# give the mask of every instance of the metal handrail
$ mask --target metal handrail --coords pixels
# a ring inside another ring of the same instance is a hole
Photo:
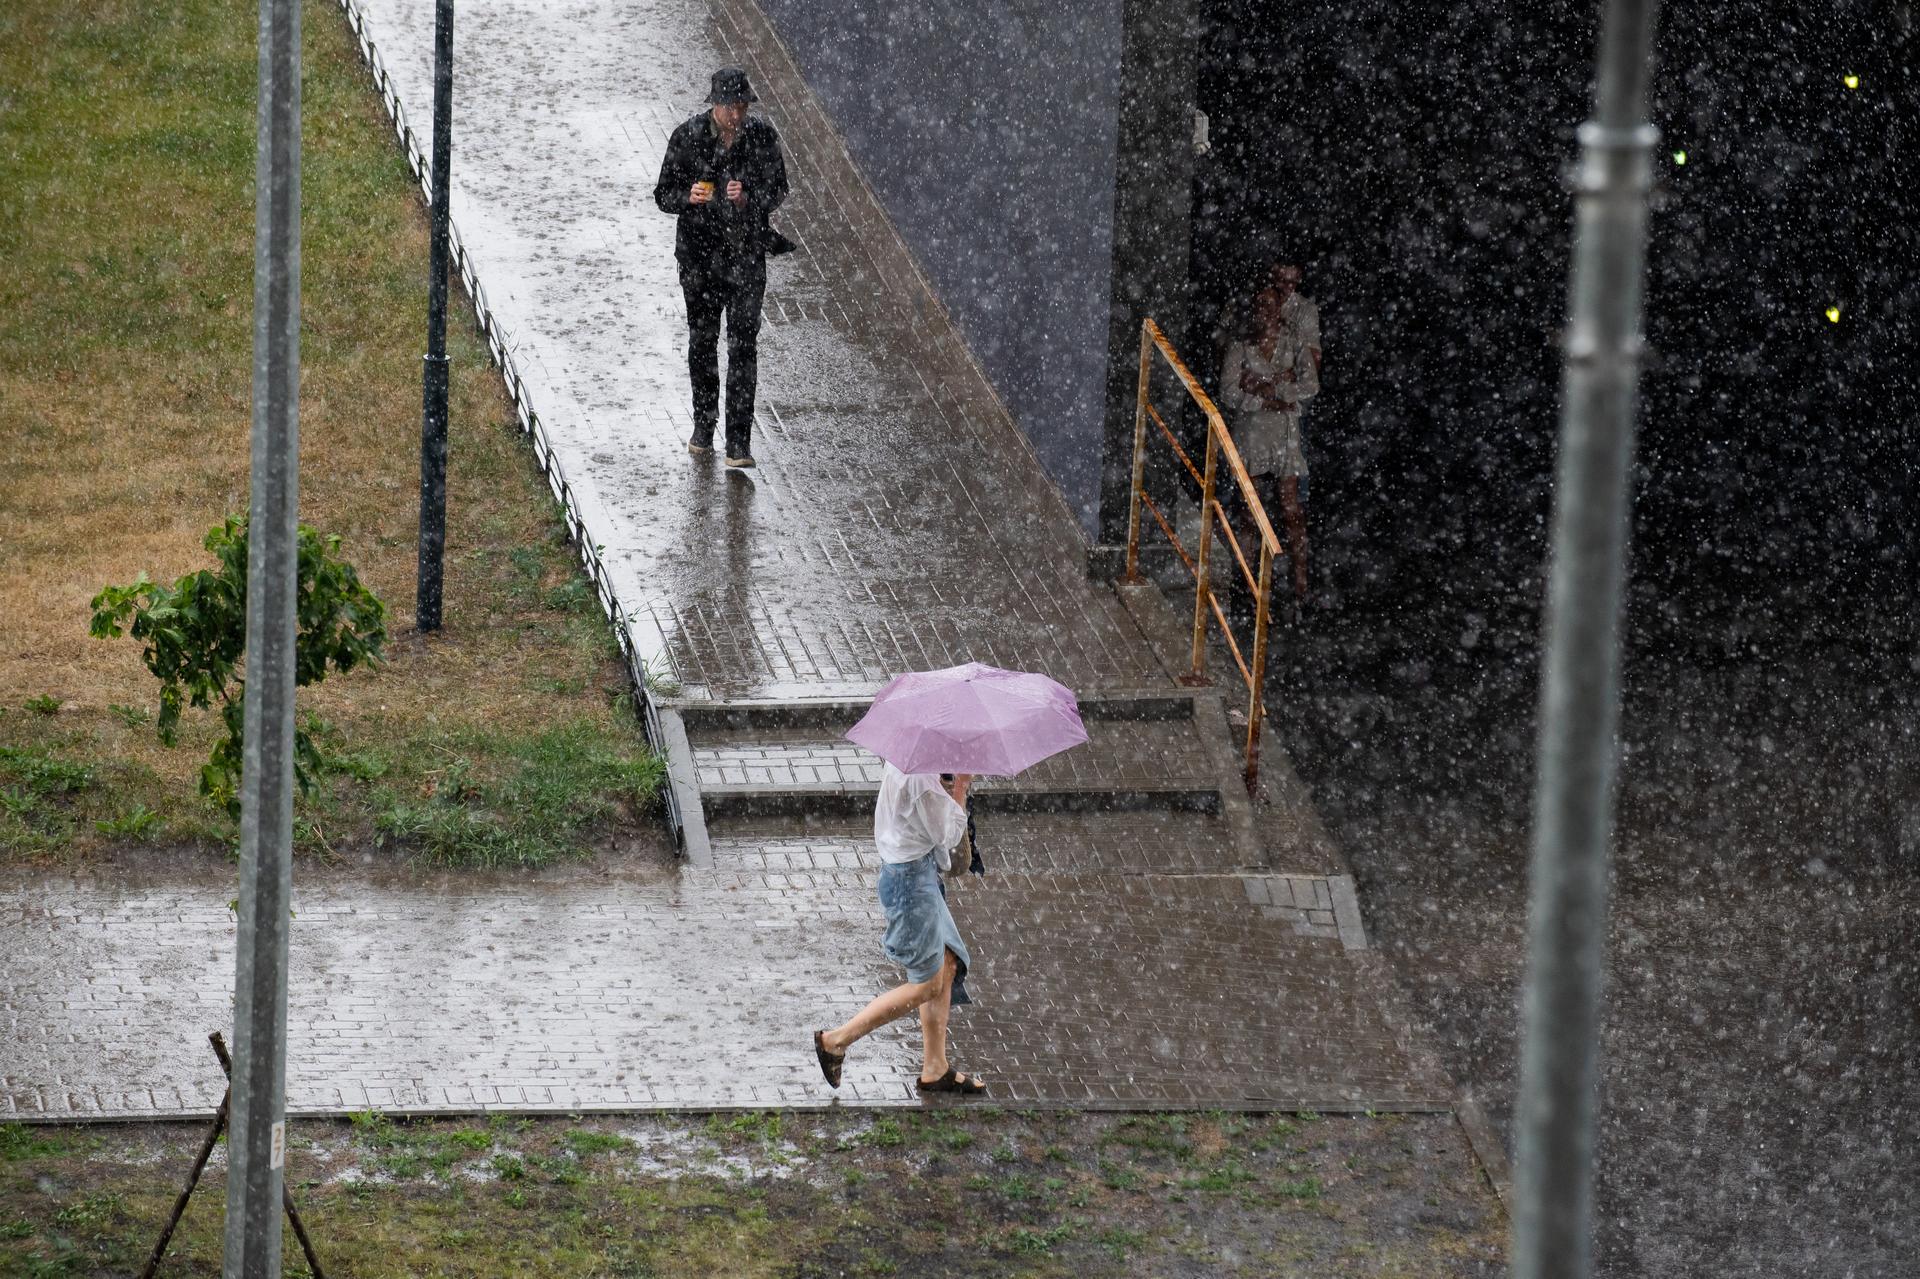
[[[1250,793],[1257,787],[1260,733],[1265,719],[1263,688],[1269,632],[1272,566],[1281,546],[1221,413],[1152,318],[1142,323],[1125,581],[1142,582],[1138,567],[1143,507],[1151,514],[1196,582],[1190,669],[1180,680],[1187,685],[1206,685],[1206,648],[1208,615],[1217,621],[1248,690],[1245,781]],[[1148,420],[1152,420],[1183,467],[1201,488],[1202,525],[1196,554],[1189,554],[1169,519],[1144,488]],[[1213,592],[1210,574],[1212,531],[1217,520],[1242,577],[1256,598],[1255,626],[1250,663],[1240,647]],[[1151,398],[1151,376],[1156,352],[1177,377],[1208,423],[1203,465],[1198,469]],[[1257,569],[1251,565],[1216,493],[1221,457],[1255,521],[1259,544]]]

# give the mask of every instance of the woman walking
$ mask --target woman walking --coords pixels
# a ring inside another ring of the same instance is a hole
[[[955,1070],[947,1059],[947,1026],[951,1004],[968,1002],[962,981],[969,966],[968,952],[947,905],[941,881],[967,831],[966,800],[972,776],[955,774],[949,789],[932,773],[906,774],[889,762],[885,769],[875,813],[875,841],[882,863],[877,892],[887,923],[882,946],[889,959],[906,970],[907,982],[875,998],[861,1012],[837,1028],[814,1032],[815,1053],[827,1082],[837,1089],[849,1047],[875,1030],[917,1009],[922,1029],[923,1059],[917,1085],[922,1093],[982,1094],[987,1086],[976,1077]]]

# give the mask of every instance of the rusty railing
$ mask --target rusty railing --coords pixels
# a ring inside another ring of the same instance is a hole
[[[1248,689],[1245,779],[1250,794],[1257,786],[1260,738],[1264,717],[1263,689],[1270,618],[1269,598],[1273,563],[1281,546],[1220,412],[1151,317],[1142,323],[1133,466],[1125,581],[1141,582],[1138,566],[1143,507],[1153,516],[1196,583],[1189,672],[1180,679],[1186,685],[1206,684],[1207,623],[1210,615],[1218,624]],[[1189,555],[1168,516],[1145,490],[1144,481],[1149,421],[1159,432],[1201,491],[1202,524],[1196,554]],[[1216,520],[1256,606],[1250,660],[1243,654],[1211,585],[1212,532]],[[1205,456],[1199,468],[1151,398],[1153,363],[1156,352],[1178,379],[1207,422]],[[1217,477],[1222,457],[1255,524],[1259,543],[1256,569],[1251,564],[1218,498]]]

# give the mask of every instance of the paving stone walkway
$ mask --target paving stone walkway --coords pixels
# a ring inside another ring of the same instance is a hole
[[[972,660],[1043,671],[1080,690],[1157,686],[1164,681],[1113,595],[1086,582],[1080,532],[881,213],[825,116],[752,5],[676,0],[554,7],[543,0],[481,0],[459,11],[452,212],[589,533],[601,552],[637,649],[690,700],[865,695],[898,672]],[[712,67],[730,63],[750,69],[763,113],[782,133],[793,193],[774,219],[800,249],[771,263],[762,339],[754,473],[725,472],[717,459],[690,463],[683,307],[672,252],[675,222],[654,207],[651,191],[670,130],[700,107]],[[357,0],[424,146],[431,121],[432,0]]]
[[[921,1104],[911,1088],[918,1034],[904,1021],[883,1031],[854,1053],[838,1095],[825,1086],[804,1043],[808,1028],[837,1021],[898,977],[878,951],[881,924],[870,870],[753,871],[743,868],[527,880],[308,872],[297,887],[291,946],[289,1108],[297,1113],[635,1110]],[[955,1057],[989,1074],[998,1102],[1026,1106],[1427,1109],[1444,1104],[1445,1086],[1376,992],[1385,985],[1371,951],[1355,951],[1265,904],[1280,892],[1321,893],[1329,925],[1338,913],[1325,881],[1230,875],[1163,877],[1008,872],[955,885],[956,915],[977,956],[973,1005],[955,1015]],[[210,1113],[224,1085],[204,1035],[229,1024],[236,930],[223,880],[165,877],[140,884],[36,875],[0,890],[0,961],[8,977],[0,1021],[0,1120],[144,1118]]]
[[[655,670],[687,855],[681,868],[514,877],[302,870],[292,931],[289,1104],[293,1112],[639,1109],[914,1104],[915,1029],[902,1022],[857,1050],[838,1096],[819,1079],[807,1038],[899,979],[882,957],[869,828],[875,762],[839,738],[877,686],[896,672],[973,660],[1046,671],[1076,689],[1089,713],[1090,744],[979,797],[988,877],[954,884],[954,910],[975,955],[974,1003],[954,1017],[955,1059],[989,1077],[996,1101],[1031,1106],[1446,1109],[1450,1089],[1434,1058],[1407,1032],[1345,876],[1300,873],[1316,823],[1298,786],[1256,814],[1244,796],[1218,696],[1175,688],[1122,600],[1085,577],[1080,533],[907,258],[821,112],[749,0],[635,0],[565,8],[530,0],[472,0],[460,12],[453,217],[590,545],[598,545],[631,643]],[[221,1092],[204,1034],[229,1024],[234,942],[230,877],[168,871],[139,878],[8,873],[0,886],[0,1116],[37,1120],[206,1113]],[[697,107],[712,66],[745,65],[786,142],[796,195],[778,219],[802,250],[773,267],[754,474],[728,474],[688,456],[683,330],[668,220],[649,197],[668,130]],[[428,120],[432,5],[424,0],[356,0],[408,117]]]

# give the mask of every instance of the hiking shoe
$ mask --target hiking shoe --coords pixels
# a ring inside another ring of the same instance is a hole
[[[732,468],[753,468],[756,464],[754,459],[749,455],[735,457],[730,455],[725,458],[725,466]]]

